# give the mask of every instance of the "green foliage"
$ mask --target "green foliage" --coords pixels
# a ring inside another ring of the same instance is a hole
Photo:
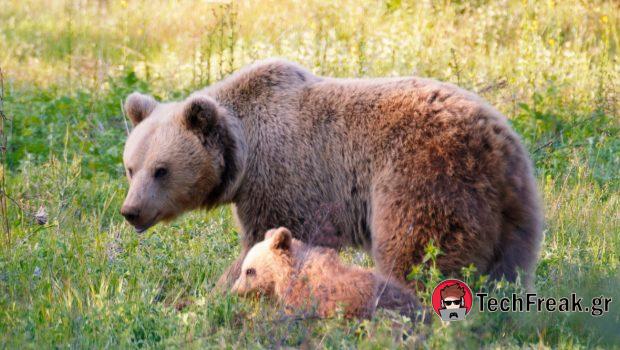
[[[8,138],[8,168],[15,169],[24,158],[39,164],[54,154],[67,156],[80,155],[86,171],[85,176],[91,176],[96,172],[104,172],[112,174],[122,174],[122,149],[128,128],[127,123],[122,113],[122,103],[127,95],[135,90],[148,92],[148,83],[139,79],[132,70],[119,78],[109,81],[110,92],[102,96],[82,88],[76,92],[66,92],[55,89],[46,90],[32,89],[24,91],[10,91],[6,98],[7,114],[12,116],[13,120]]]
[[[575,113],[575,106],[564,106],[557,101],[555,89],[549,88],[546,94],[534,93],[531,106],[523,102],[518,104],[519,111],[512,120],[513,126],[517,129],[531,149],[537,168],[542,176],[551,176],[555,174],[569,174],[577,164],[582,164],[587,168],[588,176],[599,185],[609,184],[617,187],[618,181],[620,162],[618,154],[620,150],[620,127],[618,120],[607,114],[604,110],[597,108],[585,115]],[[571,175],[570,180],[574,181],[575,177]]]
[[[7,206],[0,214],[11,226],[0,238],[0,348],[228,348],[317,347],[340,348],[406,348],[507,347],[598,348],[620,347],[618,306],[612,303],[612,313],[595,319],[588,314],[532,313],[472,313],[464,323],[442,324],[436,316],[428,327],[418,326],[412,334],[408,320],[389,312],[379,312],[372,320],[290,319],[268,300],[245,300],[215,292],[215,281],[241,249],[229,208],[192,213],[167,226],[161,224],[143,235],[136,235],[117,212],[126,191],[121,159],[127,126],[120,104],[134,90],[150,93],[161,99],[178,99],[256,59],[279,56],[299,62],[319,74],[335,76],[374,76],[421,75],[455,83],[477,92],[506,115],[532,154],[545,209],[546,235],[534,285],[538,295],[559,297],[575,292],[586,299],[601,294],[620,300],[620,171],[620,129],[618,111],[620,14],[614,1],[382,1],[258,1],[223,4],[189,1],[141,1],[53,2],[33,1],[4,1],[0,13],[0,62],[5,78],[4,112],[8,147],[2,169]],[[444,278],[434,264],[441,251],[431,242],[425,248],[424,263],[412,267],[408,279],[420,283],[419,296],[427,305],[434,285]],[[463,277],[475,292],[485,291],[499,297],[524,292],[521,284],[490,283],[471,266],[463,268]],[[349,249],[342,254],[347,261],[366,266],[373,264],[367,255]]]

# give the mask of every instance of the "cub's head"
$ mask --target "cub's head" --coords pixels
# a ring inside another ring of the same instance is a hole
[[[161,220],[168,221],[189,210],[211,206],[231,200],[242,176],[245,159],[245,145],[239,121],[210,97],[202,95],[194,95],[182,102],[160,103],[150,96],[134,93],[126,99],[125,110],[134,127],[125,145],[123,159],[129,184],[129,189],[120,213],[141,233]]]
[[[241,295],[246,295],[254,293],[262,295],[273,295],[277,279],[286,278],[287,274],[292,268],[292,250],[293,241],[291,233],[288,229],[281,227],[267,232],[263,241],[258,243],[252,247],[246,256],[243,262],[240,276],[233,285],[232,292]]]

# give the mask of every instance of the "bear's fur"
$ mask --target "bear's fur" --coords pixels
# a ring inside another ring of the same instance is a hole
[[[162,220],[169,220],[189,210],[231,203],[242,234],[242,253],[220,282],[230,283],[237,278],[243,258],[252,246],[263,239],[263,233],[272,227],[287,226],[297,238],[309,244],[331,247],[351,246],[362,247],[371,253],[377,267],[384,274],[404,282],[412,266],[422,262],[425,246],[432,242],[442,250],[436,264],[445,275],[458,276],[462,267],[474,264],[480,273],[514,280],[521,269],[528,278],[534,269],[542,236],[542,218],[532,167],[527,153],[503,116],[475,95],[452,85],[421,78],[359,79],[336,79],[316,76],[296,65],[282,60],[270,60],[247,67],[227,78],[178,102],[155,103],[151,97],[133,93],[128,99],[125,108],[135,127],[127,141],[123,158],[130,181],[130,188],[121,212],[140,231]]]
[[[379,306],[392,309],[416,321],[424,320],[426,314],[415,296],[401,286],[369,270],[343,264],[335,250],[316,246],[312,247],[292,238],[291,232],[284,227],[267,231],[264,240],[251,247],[243,262],[240,275],[233,285],[231,292],[242,295],[264,295],[276,298],[286,309],[288,313],[298,315],[310,315],[315,314],[321,317],[332,317],[340,310],[346,317],[370,317]]]

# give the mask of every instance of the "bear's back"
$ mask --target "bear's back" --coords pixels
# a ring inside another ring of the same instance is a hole
[[[287,305],[297,307],[304,310],[313,310],[323,317],[333,316],[336,312],[341,311],[348,317],[358,317],[369,316],[371,303],[375,287],[375,280],[373,274],[368,270],[343,264],[335,250],[321,247],[310,247],[296,240],[297,244],[295,244],[294,263],[298,272],[293,277],[283,295],[278,296]]]

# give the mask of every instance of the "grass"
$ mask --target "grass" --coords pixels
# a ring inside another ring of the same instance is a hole
[[[491,348],[620,348],[620,168],[619,81],[620,9],[615,1],[434,1],[410,3],[403,1],[314,1],[295,3],[279,0],[219,4],[187,1],[82,2],[31,0],[4,2],[0,14],[0,65],[3,75],[3,146],[0,257],[0,348],[104,348],[167,347],[200,348],[273,347],[388,348],[415,346],[413,338],[403,340],[401,327],[407,321],[386,311],[367,321],[288,319],[267,301],[248,301],[216,293],[213,288],[218,277],[239,251],[239,239],[228,208],[191,213],[169,226],[158,226],[143,235],[136,235],[117,213],[127,188],[120,159],[127,129],[119,104],[130,91],[140,90],[164,99],[180,98],[256,59],[279,56],[294,60],[320,74],[335,76],[374,76],[421,75],[455,83],[479,93],[508,117],[532,154],[545,208],[546,236],[535,282],[539,296],[565,296],[574,291],[586,299],[602,295],[614,297],[609,314],[596,318],[586,314],[542,313],[473,313],[465,322],[446,325],[435,319],[430,327],[417,330],[426,340],[416,345],[428,348],[480,347]],[[498,296],[521,291],[519,285],[485,285],[472,273],[469,282]],[[430,266],[414,269],[414,276],[433,282],[441,277]],[[369,258],[349,249],[342,257],[357,263],[369,264]],[[419,294],[426,301],[429,291]]]

